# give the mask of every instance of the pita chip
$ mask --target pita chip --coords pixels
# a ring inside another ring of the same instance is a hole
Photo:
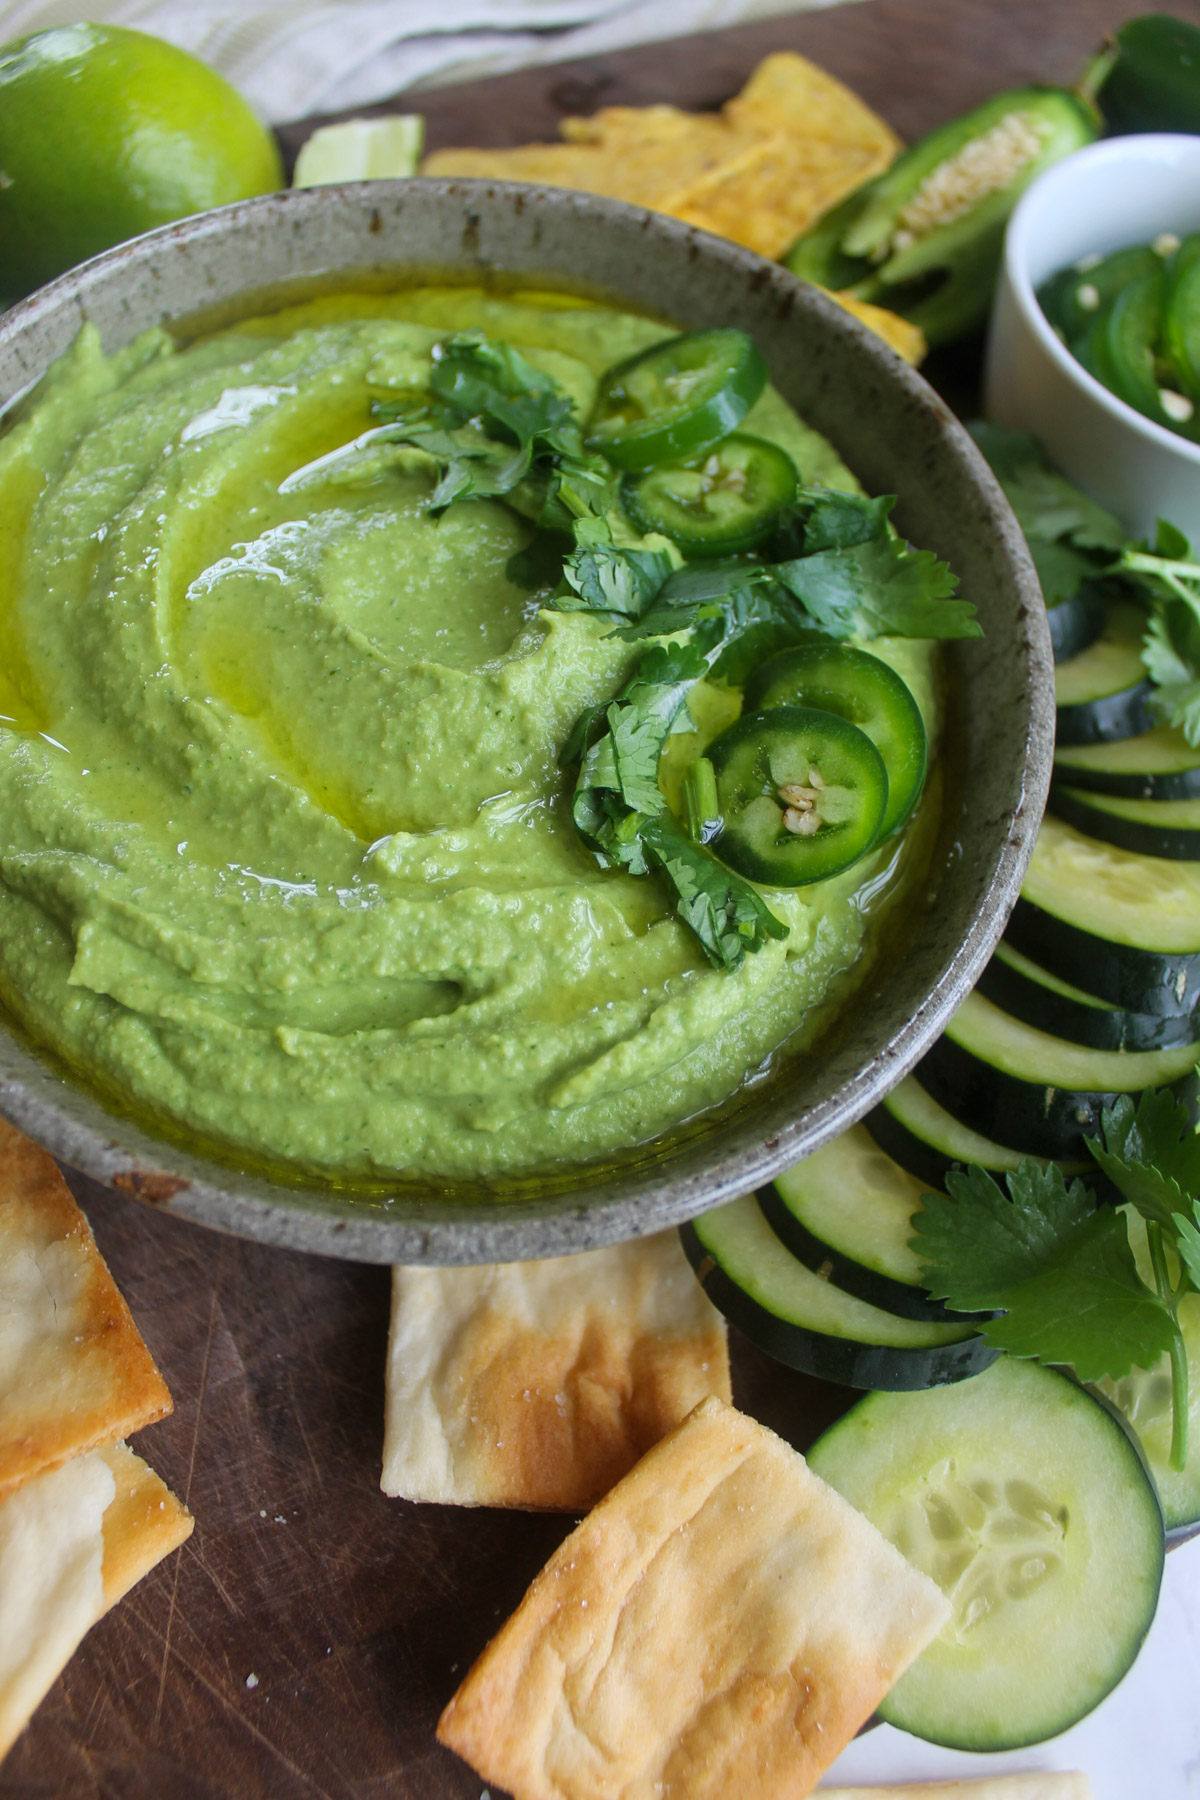
[[[153,1472],[122,1443],[79,1456],[23,1484],[0,1503],[0,1758],[6,1753],[89,1629],[150,1568],[191,1533],[192,1518]]]
[[[154,1567],[191,1535],[195,1520],[155,1472],[123,1442],[97,1451],[114,1477],[114,1496],[104,1514],[102,1575],[104,1612],[116,1604]]]
[[[167,1389],[98,1250],[89,1227],[51,1158],[8,1123],[0,1120],[0,1499],[37,1475],[85,1451],[124,1436],[171,1412],[171,1399]]]
[[[1082,1773],[1028,1772],[960,1781],[881,1787],[821,1788],[819,1800],[1092,1800],[1092,1791],[1087,1775]]]
[[[578,1511],[592,1503],[707,1395],[731,1396],[725,1322],[697,1284],[674,1231],[660,1235],[561,1258],[481,1267],[394,1269],[382,1486],[389,1495],[430,1502]]]
[[[669,1792],[697,1800],[802,1800],[896,1679],[950,1617],[945,1597],[773,1433],[712,1397],[638,1463],[562,1544],[443,1711],[437,1734],[484,1778],[523,1800],[657,1800]]]

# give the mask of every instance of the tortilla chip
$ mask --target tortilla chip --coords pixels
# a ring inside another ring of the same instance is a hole
[[[780,132],[757,140],[752,149],[666,197],[660,209],[683,221],[725,237],[772,259],[779,259],[811,225],[882,166],[877,154],[860,146],[848,147]]]
[[[674,1427],[707,1395],[731,1396],[725,1323],[695,1281],[674,1231],[644,1239],[557,1259],[480,1267],[395,1269],[387,1374],[383,1491],[412,1501],[582,1511],[625,1474],[642,1453]]]
[[[0,1120],[0,1499],[24,1482],[82,1452],[132,1432],[170,1412],[172,1403],[167,1389],[96,1246],[92,1233],[51,1158],[8,1123]]]
[[[192,1519],[145,1464],[122,1444],[74,1458],[30,1480],[0,1503],[0,1758],[6,1753],[89,1629],[129,1587],[191,1532]]]
[[[899,355],[913,366],[919,366],[929,347],[921,329],[907,320],[887,310],[856,298],[849,293],[822,289],[830,297],[883,339]]]
[[[718,113],[691,114],[669,105],[603,108],[591,117],[562,120],[563,144],[535,144],[509,150],[448,149],[432,153],[422,164],[422,174],[526,181],[589,192],[653,208],[775,259],[782,257],[808,228],[856,187],[887,167],[903,145],[891,128],[842,83],[802,57],[782,51],[760,63],[741,92]],[[858,314],[911,362],[920,361],[924,342],[912,327],[876,307]]]
[[[795,53],[781,52],[767,56],[754,70],[742,91],[724,106],[723,114],[732,124],[765,132],[783,130],[806,139],[858,149],[870,153],[879,169],[886,167],[903,147],[901,138],[859,96],[823,69]]]
[[[611,1800],[615,1796],[686,1794],[689,1800],[802,1800],[887,1690],[950,1616],[944,1596],[774,1434],[715,1399],[708,1399],[638,1464],[564,1542],[443,1711],[437,1734],[485,1779],[526,1800]]]
[[[830,1788],[821,1790],[821,1800],[1092,1800],[1092,1791],[1087,1775],[1082,1773],[1029,1772],[960,1781],[881,1787]]]
[[[717,114],[693,115],[667,105],[640,109],[610,107],[587,119],[568,119],[561,122],[566,144],[531,145],[507,151],[446,150],[432,153],[422,165],[423,174],[531,181],[604,195],[663,210],[666,196],[724,166],[730,159],[751,150],[760,139],[756,131],[733,131]]]

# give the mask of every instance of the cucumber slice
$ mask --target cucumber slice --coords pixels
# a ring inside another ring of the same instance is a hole
[[[714,1304],[760,1348],[788,1366],[852,1387],[892,1390],[924,1387],[962,1379],[994,1361],[996,1354],[970,1325],[919,1321],[900,1317],[841,1291],[803,1266],[773,1232],[753,1195],[746,1195],[681,1227],[680,1238],[699,1280]]]
[[[965,1000],[920,1065],[921,1079],[935,1098],[973,1128],[1015,1148],[1048,1157],[1086,1156],[1085,1136],[1099,1134],[1103,1109],[1113,1104],[1116,1096],[1189,1078],[1200,1055],[1200,1044],[1190,1043],[1168,1050],[1133,1053],[1090,1049],[1041,1032],[1009,1016],[976,991]]]
[[[1095,641],[1073,658],[1056,664],[1056,735],[1059,745],[1082,745],[1128,737],[1148,730],[1154,722],[1149,706],[1152,689],[1142,662],[1141,645],[1145,622],[1141,609],[1124,602],[1109,602],[1103,630]]]
[[[1092,838],[1140,855],[1179,861],[1200,861],[1200,799],[1150,800],[1083,791],[1054,782],[1048,799],[1051,810],[1061,819]]]
[[[774,1188],[759,1192],[759,1206],[778,1236],[805,1266],[850,1294],[907,1318],[944,1320],[951,1316],[944,1304],[925,1293],[921,1260],[910,1247],[913,1217],[920,1209],[923,1184],[880,1149],[863,1125],[856,1125],[775,1178]]]
[[[992,1751],[1041,1742],[1073,1725],[1109,1693],[1132,1664],[1154,1616],[1163,1571],[1163,1518],[1148,1474],[1130,1437],[1113,1413],[1065,1375],[1006,1356],[974,1380],[917,1395],[870,1394],[821,1437],[808,1454],[809,1464],[945,1590],[955,1610],[950,1622],[889,1693],[878,1710],[888,1722],[932,1742],[965,1750]]]
[[[1200,1524],[1200,1295],[1190,1293],[1179,1302],[1179,1317],[1187,1357],[1189,1381],[1188,1454],[1183,1472],[1169,1466],[1172,1428],[1172,1390],[1170,1361],[1167,1355],[1151,1370],[1135,1369],[1119,1381],[1106,1378],[1097,1384],[1100,1392],[1119,1409],[1141,1445],[1163,1507],[1166,1527],[1176,1541],[1191,1536]],[[1125,1207],[1130,1242],[1141,1275],[1152,1286],[1154,1280],[1144,1221],[1132,1207]],[[1177,1279],[1177,1269],[1171,1268],[1172,1279]]]
[[[1200,748],[1191,746],[1179,727],[1161,726],[1135,737],[1094,745],[1059,748],[1055,755],[1054,774],[1078,789],[1142,799],[1171,800],[1200,796]]]
[[[1010,944],[1063,978],[1116,1005],[1166,1015],[1192,1013],[1200,1002],[1200,865],[1140,856],[1085,836],[1059,819],[1044,818],[1019,900],[1005,933]]]
[[[1055,663],[1065,662],[1077,656],[1098,638],[1103,628],[1105,617],[1104,603],[1087,584],[1068,597],[1046,606]]]
[[[1163,1016],[1117,1008],[1059,979],[1002,940],[977,983],[977,991],[1011,1017],[1053,1036],[1096,1049],[1134,1052],[1173,1048],[1200,1036],[1200,1027],[1187,1015]]]
[[[974,1163],[997,1174],[1017,1169],[1022,1155],[971,1130],[938,1103],[912,1075],[904,1079],[864,1120],[864,1125],[876,1144],[925,1188],[944,1191],[946,1174],[952,1169]]]

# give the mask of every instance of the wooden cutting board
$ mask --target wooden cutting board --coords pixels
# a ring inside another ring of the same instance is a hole
[[[3,1800],[475,1800],[483,1784],[433,1739],[434,1721],[457,1681],[570,1525],[562,1518],[412,1506],[386,1500],[379,1490],[388,1273],[216,1237],[73,1178],[103,1250],[175,1395],[175,1416],[139,1435],[137,1446],[193,1509],[195,1536],[92,1632],[0,1771]],[[1126,0],[867,0],[854,5],[404,98],[390,108],[425,112],[430,145],[515,143],[554,135],[559,118],[612,102],[719,106],[770,49],[792,48],[827,66],[861,93],[910,139],[1002,88],[1034,80],[1069,81],[1104,34],[1131,9]],[[734,1372],[738,1402],[803,1448],[847,1397],[783,1370],[738,1342]],[[957,399],[970,360],[948,359],[935,374]],[[290,157],[313,125],[311,120],[279,132]],[[1200,24],[1200,2],[1172,6]]]

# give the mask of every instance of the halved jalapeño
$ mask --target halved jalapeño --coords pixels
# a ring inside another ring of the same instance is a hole
[[[772,709],[782,705],[799,705],[831,712],[859,727],[870,738],[883,759],[888,779],[888,800],[879,835],[886,836],[905,823],[919,798],[927,766],[927,739],[921,712],[905,681],[886,663],[868,652],[843,644],[817,643],[784,650],[764,663],[746,686],[745,704],[748,710]]]
[[[715,776],[721,828],[709,846],[721,860],[749,879],[770,886],[802,886],[838,874],[856,862],[877,841],[888,804],[888,777],[884,761],[864,730],[836,714],[804,706],[783,706],[744,715],[712,741],[706,752]]]
[[[754,547],[769,533],[779,513],[795,496],[798,478],[792,459],[779,446],[748,434],[732,433],[709,452],[679,464],[665,465],[626,475],[621,488],[622,506],[633,524],[643,533],[661,533],[671,538],[686,555],[727,555]]]
[[[759,351],[747,333],[731,328],[716,328],[672,337],[611,368],[602,378],[587,431],[586,445],[622,469],[642,469],[665,463],[677,463],[706,452],[737,428],[766,387],[767,370]]]
[[[1096,137],[1095,109],[1075,94],[1051,87],[1029,87],[994,96],[972,111],[934,131],[901,154],[884,173],[864,184],[807,230],[784,259],[787,266],[800,277],[901,313],[920,327],[931,344],[949,343],[984,323],[990,306],[1008,217],[1021,194],[1043,169]]]

